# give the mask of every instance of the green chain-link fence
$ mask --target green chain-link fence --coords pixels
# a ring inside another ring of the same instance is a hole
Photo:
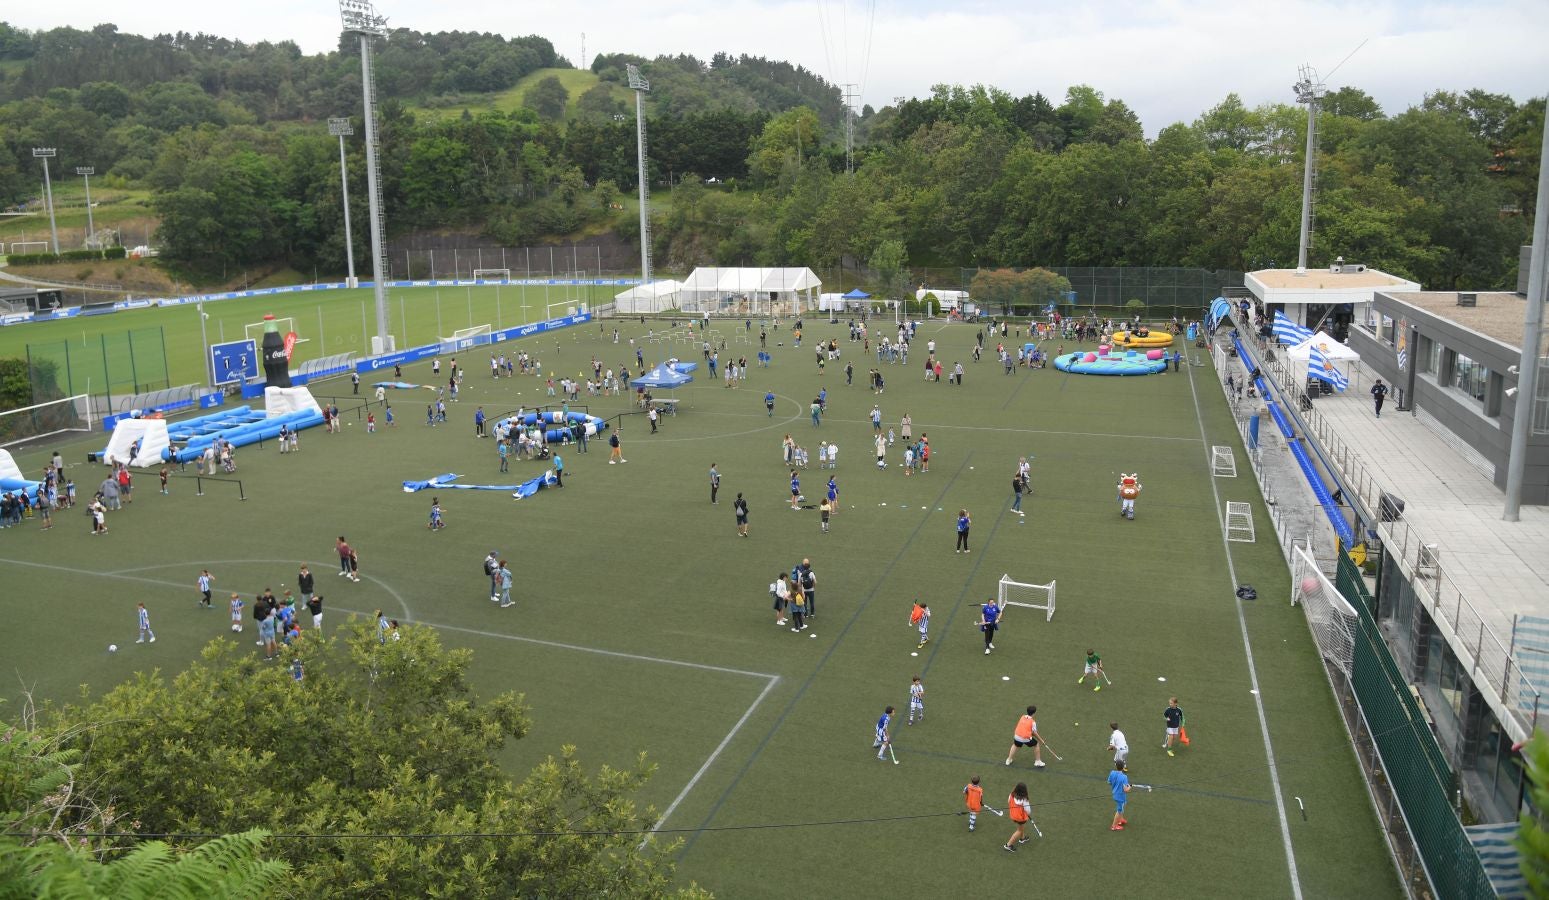
[[[1351,680],[1346,685],[1353,693],[1366,727],[1353,727],[1360,745],[1363,731],[1368,729],[1369,747],[1359,747],[1364,764],[1377,762],[1366,757],[1372,748],[1380,758],[1384,780],[1377,790],[1388,797],[1388,810],[1378,809],[1390,834],[1408,833],[1417,858],[1399,852],[1399,864],[1412,887],[1423,880],[1414,866],[1423,865],[1437,896],[1462,900],[1484,900],[1495,897],[1483,865],[1451,803],[1457,780],[1381,633],[1374,613],[1375,605],[1354,562],[1344,552],[1339,554],[1336,588],[1357,611],[1359,622],[1355,638]]]
[[[157,326],[101,335],[95,338],[31,343],[27,345],[28,376],[32,386],[34,404],[81,394],[106,397],[106,408],[113,409],[113,398],[170,388],[163,328]]]

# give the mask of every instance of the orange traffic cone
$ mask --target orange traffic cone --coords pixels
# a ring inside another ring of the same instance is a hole
[[[1181,743],[1186,746],[1191,743],[1187,733],[1186,727],[1180,727],[1179,734]]]

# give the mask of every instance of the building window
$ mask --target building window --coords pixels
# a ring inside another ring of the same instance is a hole
[[[1533,433],[1538,435],[1549,434],[1549,357],[1541,357],[1539,363],[1539,368],[1536,388],[1533,400],[1531,424]]]
[[[1389,346],[1393,346],[1395,342],[1395,321],[1392,317],[1382,314],[1381,319],[1380,330],[1378,336],[1380,341]]]
[[[1422,336],[1419,341],[1420,349],[1418,356],[1421,372],[1435,376],[1438,372],[1441,364],[1442,345],[1432,339]]]
[[[1486,399],[1491,373],[1486,367],[1461,354],[1456,355],[1448,385],[1476,401],[1483,407]]]

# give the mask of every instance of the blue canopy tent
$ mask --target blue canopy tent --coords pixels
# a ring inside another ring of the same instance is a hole
[[[871,294],[856,288],[842,295],[842,298],[848,300],[861,300],[870,299]]]
[[[663,389],[671,391],[694,380],[692,376],[668,364],[662,363],[646,373],[630,381],[630,385],[642,391],[647,391]],[[677,399],[675,395],[667,401],[657,397],[656,402],[667,409],[672,414],[676,414]]]

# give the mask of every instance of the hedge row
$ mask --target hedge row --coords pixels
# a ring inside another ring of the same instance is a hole
[[[12,265],[44,264],[71,261],[104,259],[109,260],[124,259],[127,253],[126,248],[120,246],[99,250],[79,250],[67,251],[56,255],[51,253],[12,254],[7,257],[8,263]]]

